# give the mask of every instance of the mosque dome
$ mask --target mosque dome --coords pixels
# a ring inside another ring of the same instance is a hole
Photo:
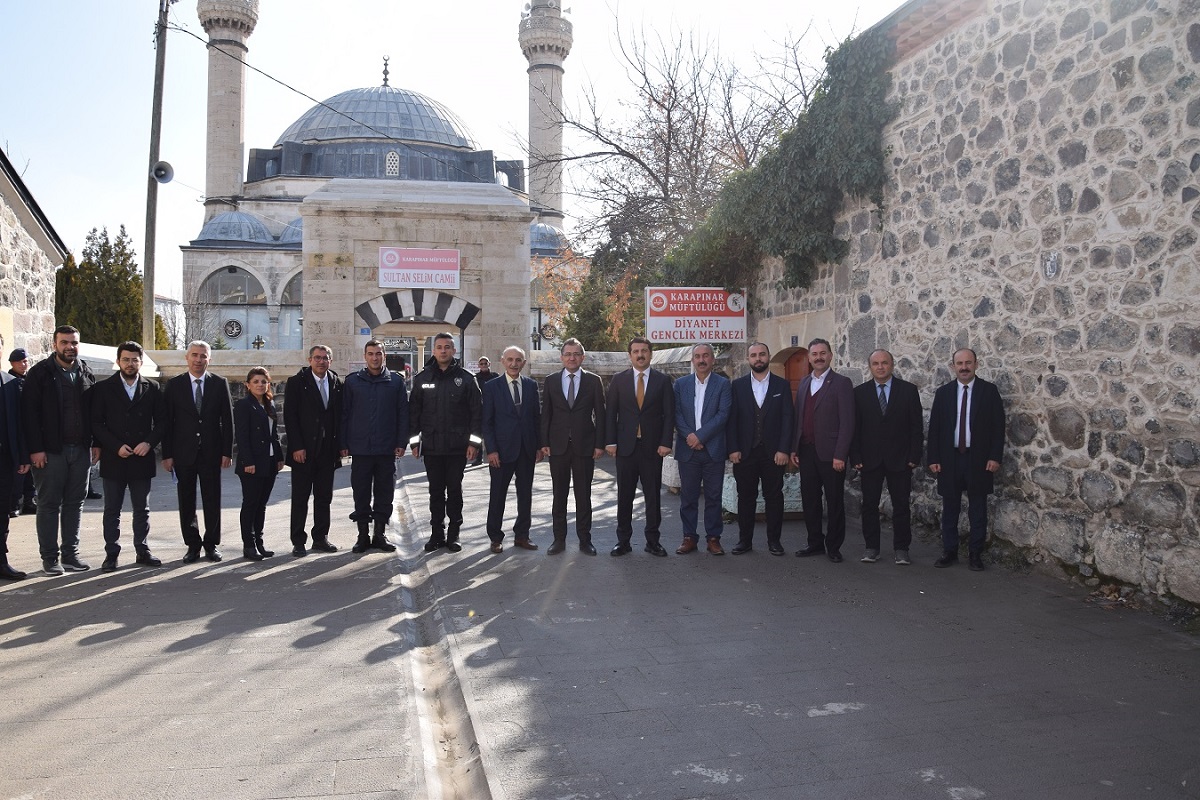
[[[301,243],[303,230],[302,222],[302,218],[298,217],[288,224],[282,232],[279,238],[279,242],[284,244]]]
[[[286,142],[309,143],[349,140],[390,139],[475,149],[473,140],[460,120],[442,105],[418,93],[385,85],[345,91],[310,109],[285,130],[276,143],[276,147]]]
[[[530,251],[532,257],[557,257],[563,255],[569,245],[566,235],[558,228],[544,222],[533,222],[530,227]]]
[[[196,241],[228,241],[271,244],[276,241],[263,223],[252,215],[238,211],[231,211],[216,215],[204,225]]]

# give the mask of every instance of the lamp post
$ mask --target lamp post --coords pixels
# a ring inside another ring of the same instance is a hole
[[[265,346],[266,342],[261,334],[257,334],[251,343],[255,350],[258,351],[262,349]]]

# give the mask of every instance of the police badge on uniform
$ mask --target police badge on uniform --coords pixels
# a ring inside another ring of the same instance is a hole
[[[457,387],[461,387],[463,384],[463,379],[460,377],[455,377],[454,382]]]

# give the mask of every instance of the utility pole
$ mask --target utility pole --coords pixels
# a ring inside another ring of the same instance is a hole
[[[143,310],[142,345],[147,349],[154,349],[155,339],[155,312],[154,305],[155,283],[155,260],[157,197],[159,178],[155,173],[155,167],[159,161],[163,93],[165,70],[167,25],[169,5],[175,0],[158,0],[159,10],[155,33],[156,60],[152,107],[150,146],[147,173],[147,199],[143,272]]]

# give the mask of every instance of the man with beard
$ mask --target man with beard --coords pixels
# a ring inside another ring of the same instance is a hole
[[[106,573],[116,569],[119,554],[120,518],[126,490],[129,494],[133,520],[133,540],[137,564],[158,567],[162,562],[149,551],[149,494],[156,467],[154,449],[163,437],[166,421],[166,410],[158,384],[140,376],[143,352],[140,344],[128,340],[117,346],[118,373],[96,384],[91,393],[91,414],[93,433],[100,447],[99,473],[104,485],[103,531],[106,555],[101,567]]]
[[[304,557],[307,553],[308,533],[305,529],[309,497],[313,498],[312,550],[330,553],[338,550],[328,539],[335,472],[341,465],[340,433],[343,383],[331,368],[332,352],[326,345],[318,344],[309,348],[308,365],[287,380],[284,395],[284,417],[287,440],[286,462],[291,468],[291,503],[290,526],[294,557]]]
[[[22,413],[28,450],[39,500],[36,525],[44,572],[48,575],[62,575],[64,570],[85,571],[91,567],[79,558],[81,512],[86,492],[88,469],[98,456],[98,450],[92,447],[91,417],[86,413],[89,393],[95,383],[94,375],[86,364],[78,360],[79,330],[64,324],[55,329],[52,355],[28,369],[22,395]],[[59,561],[61,527],[61,566]]]
[[[751,552],[760,484],[765,506],[767,549],[772,555],[781,556],[785,553],[781,540],[784,506],[783,483],[792,443],[794,409],[790,387],[784,378],[770,372],[770,350],[763,342],[754,342],[748,349],[749,374],[732,381],[732,408],[727,429],[727,446],[737,488],[739,539],[731,554],[739,555]]]

